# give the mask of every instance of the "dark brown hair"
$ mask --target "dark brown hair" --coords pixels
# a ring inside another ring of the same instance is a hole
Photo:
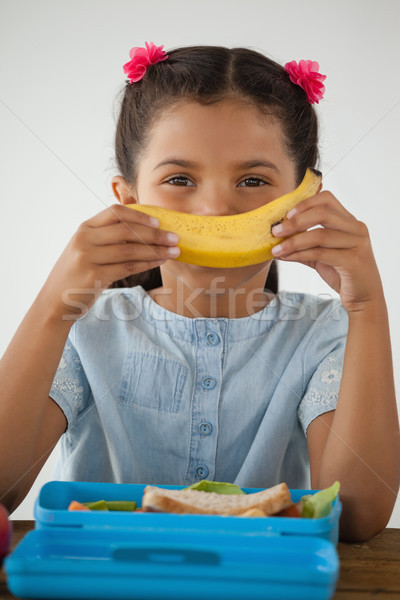
[[[207,105],[229,98],[236,98],[250,102],[264,114],[272,116],[278,120],[282,128],[286,150],[293,161],[296,170],[297,184],[301,182],[307,167],[315,167],[318,160],[318,125],[316,113],[307,100],[306,94],[300,86],[293,84],[282,66],[260,53],[250,49],[213,46],[191,46],[167,51],[168,59],[150,67],[142,80],[133,84],[127,82],[124,90],[117,127],[115,143],[116,162],[120,173],[129,184],[135,185],[138,165],[145,150],[152,126],[165,108],[183,99],[194,101]],[[110,287],[121,287],[141,285],[148,290],[162,285],[160,269],[156,268],[147,272],[134,275],[115,283]],[[273,260],[265,286],[269,290],[277,292],[277,268]]]

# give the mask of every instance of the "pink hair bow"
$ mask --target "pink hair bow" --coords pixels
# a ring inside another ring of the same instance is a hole
[[[168,56],[163,50],[163,45],[157,47],[152,41],[149,45],[146,41],[145,43],[145,47],[135,47],[130,50],[129,54],[131,60],[123,66],[124,73],[126,73],[131,84],[142,79],[144,76],[148,67],[162,61],[166,60]]]
[[[326,76],[319,73],[319,66],[318,62],[307,60],[300,60],[298,63],[294,60],[285,64],[284,68],[293,83],[299,85],[306,93],[308,102],[312,104],[317,103],[322,99],[325,91],[325,88],[322,82],[326,79]]]

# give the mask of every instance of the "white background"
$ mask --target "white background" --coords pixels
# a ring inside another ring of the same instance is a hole
[[[396,383],[399,390],[400,333],[398,304],[399,220],[400,47],[399,40],[400,4],[397,0],[304,0],[300,1],[254,0],[196,0],[105,1],[95,0],[45,1],[0,0],[0,163],[1,167],[0,268],[0,355],[4,352],[18,325],[42,285],[53,264],[80,223],[113,202],[109,179],[116,173],[113,161],[113,138],[118,107],[117,94],[126,81],[121,66],[129,60],[129,49],[151,40],[167,49],[182,45],[209,44],[252,47],[283,63],[295,59],[317,59],[322,73],[327,74],[325,99],[320,103],[322,169],[325,187],[331,190],[353,214],[368,225],[384,286],[390,315]],[[283,265],[281,288],[318,293],[330,292],[313,271],[300,265]],[[25,501],[12,516],[16,518],[32,518],[33,502],[41,485],[52,477],[54,452]],[[400,527],[399,502],[389,525]]]

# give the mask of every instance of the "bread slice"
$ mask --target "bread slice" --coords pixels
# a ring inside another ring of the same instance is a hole
[[[187,489],[179,490],[173,490],[150,486],[145,486],[142,502],[142,511],[150,511],[167,512],[183,514],[239,515],[251,509],[260,509],[266,516],[275,514],[292,504],[290,492],[286,484],[282,483],[262,491],[244,495],[228,495]]]

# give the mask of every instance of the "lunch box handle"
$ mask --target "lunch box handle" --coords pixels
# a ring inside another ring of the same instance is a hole
[[[128,562],[137,562],[154,564],[175,565],[218,565],[220,562],[220,556],[216,553],[210,550],[189,548],[181,546],[173,547],[170,545],[145,545],[120,544],[112,546],[111,555],[114,560]]]

